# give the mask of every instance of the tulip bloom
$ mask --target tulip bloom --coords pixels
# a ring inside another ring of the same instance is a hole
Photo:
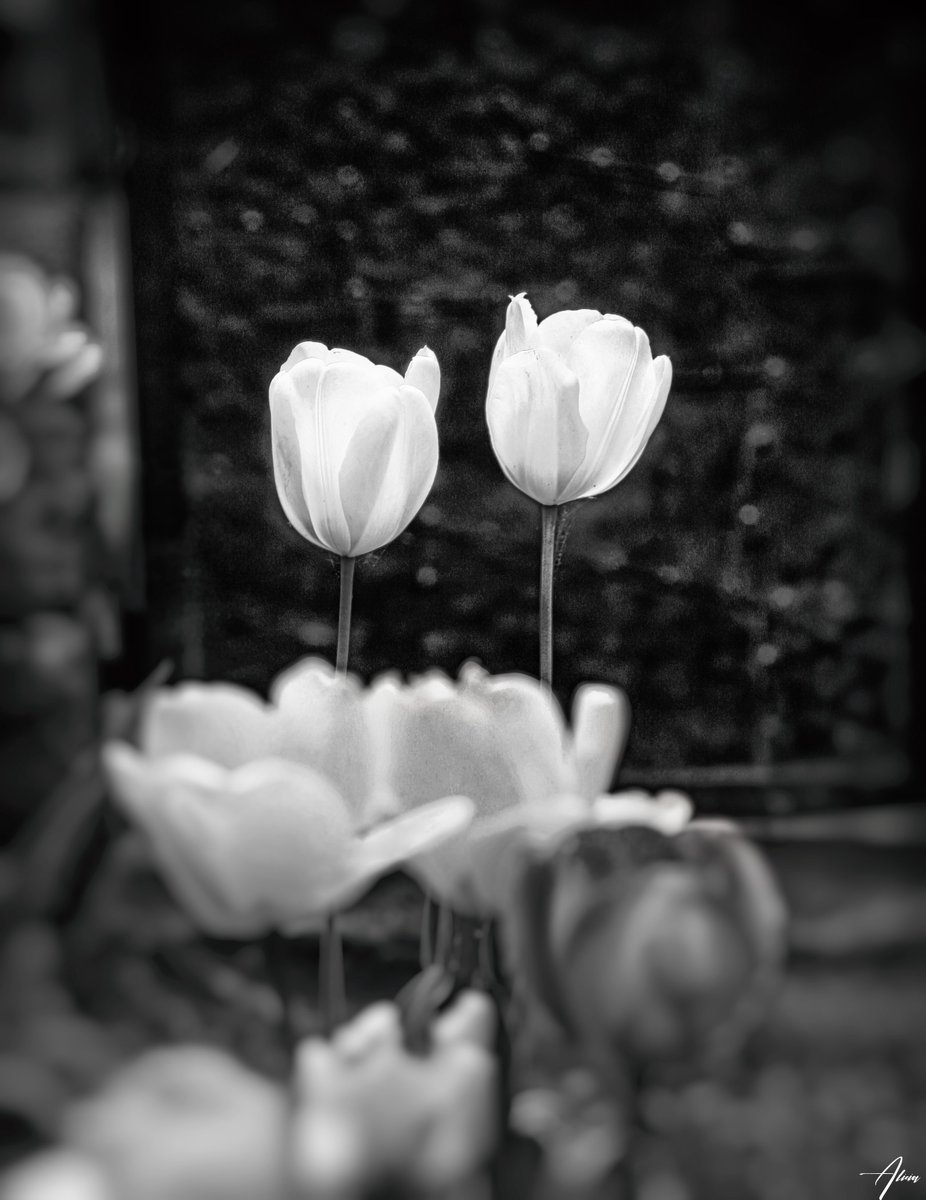
[[[330,349],[314,341],[298,344],[269,385],[274,476],[281,505],[292,526],[309,541],[342,557],[355,557],[380,548],[395,539],[418,513],[433,483],[438,465],[438,438],[434,415],[439,397],[440,371],[435,355],[425,347],[416,354],[403,377],[395,371],[348,350]]]
[[[188,684],[158,692],[143,712],[137,749],[125,742],[108,742],[103,759],[117,802],[148,836],[157,861],[174,893],[204,930],[218,936],[251,937],[274,929],[297,933],[318,918],[354,902],[380,876],[409,857],[462,832],[471,819],[473,804],[462,797],[435,798],[436,803],[387,821],[375,788],[371,739],[360,706],[360,691],[354,680],[335,676],[328,665],[315,662],[279,677],[268,706],[246,690],[225,684]]]
[[[605,492],[621,481],[636,464],[663,412],[672,379],[671,361],[664,355],[653,360],[647,335],[622,317],[591,310],[560,311],[539,322],[523,292],[512,299],[507,310],[506,327],[495,348],[488,387],[486,415],[494,452],[508,480],[543,506],[556,506]]]
[[[297,1061],[298,1108],[294,1132],[296,1178],[310,1195],[364,1195],[369,1187],[400,1183],[429,1195],[468,1181],[486,1166],[499,1136],[497,1063],[492,1049],[496,1020],[491,1000],[482,993],[467,990],[433,1021],[431,1050],[424,1056],[409,1053],[404,1044],[397,1005],[385,1002],[371,1006],[338,1031],[330,1043],[311,1038],[301,1045]]]
[[[635,823],[617,829],[584,831],[549,854],[534,855],[522,864],[517,894],[506,921],[504,951],[521,997],[553,1019],[567,1038],[585,1049],[589,1062],[607,1085],[620,1088],[624,1063],[693,1062],[732,1042],[754,1022],[784,954],[785,910],[776,884],[760,853],[729,823],[694,820],[673,837]]]
[[[69,1144],[100,1168],[119,1200],[198,1200],[206,1196],[221,1196],[225,1200],[283,1197],[281,1165],[287,1100],[283,1089],[251,1071],[222,1050],[207,1046],[187,1045],[151,1050],[121,1069],[98,1094],[78,1103],[66,1116],[64,1133]]]
[[[456,683],[437,671],[403,685],[392,675],[375,680],[366,698],[380,774],[380,799],[411,810],[442,795],[465,795],[473,801],[477,817],[464,835],[410,861],[409,868],[438,899],[469,915],[485,914],[496,906],[494,891],[501,885],[490,866],[502,842],[528,828],[555,834],[588,819],[590,805],[610,784],[626,738],[629,722],[627,699],[617,688],[586,684],[577,691],[573,706],[573,730],[568,731],[557,701],[536,680],[524,675],[491,676],[473,664],[465,665]]]

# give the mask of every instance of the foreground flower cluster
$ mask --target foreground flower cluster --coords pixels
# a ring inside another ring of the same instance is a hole
[[[554,556],[558,508],[614,487],[637,463],[662,414],[672,379],[669,359],[652,357],[647,336],[623,318],[590,310],[556,313],[539,323],[524,294],[513,297],[489,369],[485,416],[493,448],[505,476],[541,509],[540,679],[463,664],[456,679],[434,670],[410,679],[391,671],[365,685],[348,670],[354,561],[396,539],[420,510],[438,470],[439,364],[423,347],[402,375],[351,351],[300,342],[269,385],[273,470],[282,511],[303,539],[341,559],[336,665],[309,657],[275,678],[266,699],[230,683],[188,683],[156,689],[142,702],[134,735],[110,741],[103,755],[113,799],[144,836],[175,899],[208,936],[262,940],[292,1053],[287,1090],[202,1047],[156,1053],[128,1068],[103,1095],[79,1107],[63,1134],[66,1146],[14,1174],[0,1200],[64,1197],[92,1200],[177,1200],[316,1197],[357,1200],[390,1188],[437,1200],[485,1175],[504,1146],[509,1121],[541,1144],[550,1175],[567,1183],[602,1175],[632,1151],[627,1130],[641,1072],[694,1071],[737,1046],[759,1016],[783,953],[784,912],[774,883],[760,856],[731,823],[699,821],[686,794],[613,790],[630,725],[629,699],[611,683],[585,683],[573,695],[568,720],[552,691]],[[424,894],[420,971],[395,998],[348,1015],[342,992],[338,915],[397,867],[416,878]],[[299,1030],[279,959],[281,937],[319,932],[322,1031]],[[599,1148],[580,1165],[564,1148],[562,1113]]]

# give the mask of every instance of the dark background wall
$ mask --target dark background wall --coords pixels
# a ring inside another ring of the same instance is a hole
[[[269,453],[266,385],[295,342],[308,337],[348,346],[399,368],[427,341],[443,365],[440,473],[427,506],[405,536],[358,569],[353,665],[362,675],[436,665],[450,671],[472,655],[492,670],[536,670],[537,511],[506,483],[493,460],[482,414],[488,362],[509,294],[526,289],[539,313],[585,305],[622,313],[644,327],[677,371],[667,412],[640,465],[614,492],[573,512],[557,581],[556,684],[563,699],[585,678],[627,687],[636,713],[627,768],[655,781],[684,766],[825,761],[822,789],[757,794],[758,805],[822,804],[860,781],[881,794],[901,781],[911,722],[911,578],[906,559],[914,522],[915,466],[908,387],[925,358],[911,286],[915,173],[912,104],[924,55],[920,26],[888,4],[858,21],[833,5],[738,6],[704,2],[625,12],[607,4],[455,4],[451,28],[427,0],[370,0],[365,4],[149,4],[132,17],[110,13],[110,66],[132,213],[144,451],[148,608],[135,622],[131,674],[169,655],[182,675],[231,678],[259,688],[299,654],[333,655],[337,570],[287,526],[274,495]],[[705,805],[746,802],[706,789]]]

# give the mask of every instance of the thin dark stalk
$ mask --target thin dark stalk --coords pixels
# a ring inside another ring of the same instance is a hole
[[[444,967],[448,966],[452,945],[454,928],[453,911],[450,907],[444,904],[439,904],[438,908],[436,944],[433,961]]]
[[[293,1000],[287,965],[287,941],[280,933],[272,932],[263,939],[264,958],[268,977],[280,1003],[279,1033],[285,1056],[288,1100],[282,1143],[282,1200],[295,1200],[298,1190],[294,1177],[294,1130],[296,1106],[294,1071],[298,1035],[294,1019]]]
[[[346,674],[347,670],[349,651],[355,558],[343,555],[340,560],[340,593],[335,671],[340,674]]]
[[[434,946],[432,932],[432,916],[434,904],[430,895],[426,894],[423,901],[421,926],[419,946],[419,960],[422,971],[434,962]]]
[[[334,913],[329,914],[326,918],[321,934],[319,946],[319,965],[320,999],[324,1033],[329,1038],[334,1031],[344,1020],[346,1004],[342,944]]]
[[[553,581],[556,538],[559,506],[541,505],[541,558],[540,581],[539,633],[540,649],[540,680],[548,688],[552,688],[553,650]]]

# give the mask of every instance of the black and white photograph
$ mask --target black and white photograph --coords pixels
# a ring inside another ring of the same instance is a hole
[[[893,0],[859,9],[829,1],[455,0],[0,0],[0,1200],[926,1200],[926,732],[921,461],[924,447],[923,140],[926,14]]]

